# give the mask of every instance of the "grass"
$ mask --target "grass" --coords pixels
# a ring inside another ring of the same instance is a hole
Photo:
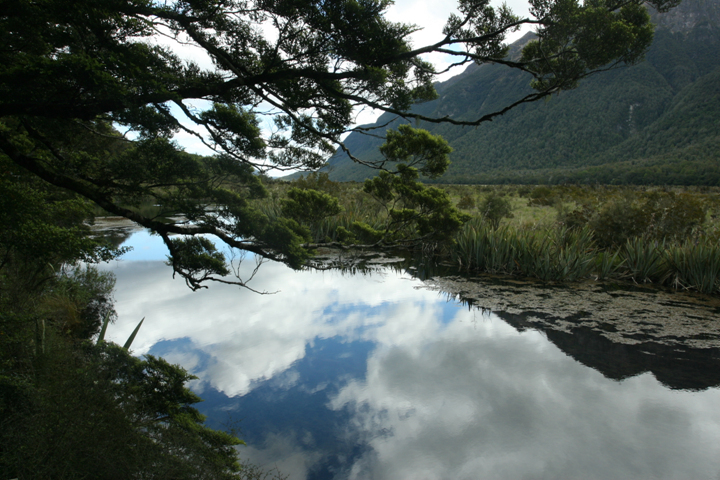
[[[570,282],[588,279],[650,283],[711,294],[720,294],[720,188],[665,188],[598,186],[555,186],[551,187],[447,185],[442,187],[449,193],[452,202],[473,217],[455,237],[454,241],[439,249],[463,270],[532,277],[548,282]],[[310,226],[314,242],[338,241],[338,226],[348,229],[356,221],[363,221],[378,229],[384,223],[385,213],[370,196],[363,193],[361,184],[324,181],[308,182],[302,187],[321,189],[339,198],[344,212]],[[477,209],[489,194],[501,195],[510,203],[512,215],[502,219],[497,229],[493,229]],[[278,182],[271,185],[271,197],[277,199],[293,184]],[[278,215],[277,201],[267,200],[258,205],[269,214]]]

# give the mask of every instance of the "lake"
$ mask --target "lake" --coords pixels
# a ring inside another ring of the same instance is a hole
[[[135,249],[120,260],[102,266],[117,275],[116,304],[119,320],[108,328],[108,338],[122,344],[140,319],[146,319],[133,345],[134,354],[157,354],[197,375],[190,387],[206,401],[198,405],[212,427],[235,426],[248,445],[240,448],[241,456],[269,469],[275,467],[292,479],[720,479],[720,306],[717,299],[591,283],[575,287],[549,287],[514,279],[436,275],[409,267],[400,259],[364,259],[364,269],[294,271],[273,262],[262,265],[250,286],[266,295],[219,283],[193,293],[164,263],[166,251],[159,238],[125,224],[101,223],[100,228],[111,229]],[[247,274],[256,264],[247,257],[240,269]],[[358,259],[342,259],[356,266]]]

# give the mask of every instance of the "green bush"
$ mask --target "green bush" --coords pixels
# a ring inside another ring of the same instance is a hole
[[[537,186],[530,192],[528,206],[552,206],[556,201],[556,196],[551,188],[546,186]]]
[[[503,218],[511,218],[513,217],[511,204],[507,198],[494,192],[490,192],[480,203],[478,207],[480,213],[485,220],[490,223],[493,229],[498,229],[500,222]]]
[[[720,248],[715,242],[705,241],[703,242],[686,242],[682,244],[669,247],[666,252],[666,260],[671,272],[671,283],[675,288],[694,289],[706,294],[712,294],[720,291]]]
[[[516,192],[518,196],[523,197],[528,197],[532,191],[531,187],[526,185],[522,185],[517,188]]]
[[[707,208],[702,201],[692,194],[684,193],[677,194],[673,192],[664,193],[652,192],[646,196],[646,209],[650,214],[648,233],[652,238],[660,239],[667,238],[682,238],[690,235],[693,230],[703,224],[706,218]]]
[[[471,210],[475,208],[476,204],[475,198],[469,194],[464,194],[456,205],[458,209],[467,210]]]
[[[602,248],[624,245],[628,240],[639,236],[646,232],[649,221],[648,215],[643,210],[644,205],[632,196],[623,196],[611,200],[593,212],[588,212],[588,224],[593,231],[597,242]]]
[[[84,344],[82,348],[50,328],[46,352],[33,359],[33,376],[0,377],[2,409],[0,463],[0,478],[97,479],[131,478],[224,479],[238,478],[241,470],[234,447],[242,442],[231,434],[209,429],[203,425],[204,417],[192,406],[201,399],[184,386],[193,377],[180,367],[151,356],[140,360],[114,344]]]
[[[333,195],[338,195],[343,188],[341,183],[330,180],[328,172],[312,172],[292,182],[292,186],[301,189],[308,189],[321,191]]]
[[[636,193],[627,192],[620,196],[616,196],[593,212],[584,213],[589,217],[588,224],[594,232],[599,246],[606,248],[624,245],[628,240],[638,237],[642,237],[654,240],[673,239],[681,239],[691,234],[694,229],[699,227],[705,222],[706,206],[692,194],[676,194],[672,192],[652,192],[641,195]]]
[[[101,272],[95,267],[91,265],[84,266],[65,266],[42,298],[40,307],[46,319],[52,322],[65,333],[74,338],[83,339],[89,338],[98,333],[102,321],[106,316],[113,320],[117,317],[114,309],[112,295],[115,282],[114,276],[107,272]]]

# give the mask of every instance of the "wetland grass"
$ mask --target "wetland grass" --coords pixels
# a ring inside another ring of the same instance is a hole
[[[599,186],[491,186],[449,185],[443,187],[458,208],[473,217],[449,242],[436,249],[465,271],[524,276],[547,282],[572,282],[590,279],[649,283],[711,294],[720,294],[720,197],[716,190]],[[343,211],[307,225],[313,242],[344,242],[356,223],[361,222],[379,231],[387,221],[387,212],[362,190],[362,184],[332,182],[321,176],[299,182],[274,184],[272,197],[257,205],[268,215],[281,215],[280,199],[287,189],[296,186],[324,191],[338,198]],[[512,208],[501,218],[485,218],[481,207],[491,197],[502,197]]]

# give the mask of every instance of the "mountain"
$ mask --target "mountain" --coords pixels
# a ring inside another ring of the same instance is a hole
[[[551,99],[521,106],[493,121],[474,127],[420,123],[421,127],[446,138],[454,149],[449,171],[439,180],[444,183],[575,183],[695,184],[720,185],[720,0],[685,0],[680,6],[664,14],[652,13],[657,26],[654,40],[643,63],[594,75],[573,90],[561,93]],[[471,65],[462,74],[436,85],[439,99],[415,106],[414,110],[428,116],[450,116],[470,120],[508,104],[529,92],[530,75],[494,65]],[[354,163],[343,152],[336,152],[324,168],[332,179],[341,181],[360,180],[375,175],[373,170]],[[378,147],[383,140],[353,132],[346,138],[345,145],[360,159],[371,160],[379,158]],[[391,122],[389,128],[398,124],[390,114],[383,114],[375,125]],[[511,46],[513,51],[518,50],[533,37],[528,34]]]

